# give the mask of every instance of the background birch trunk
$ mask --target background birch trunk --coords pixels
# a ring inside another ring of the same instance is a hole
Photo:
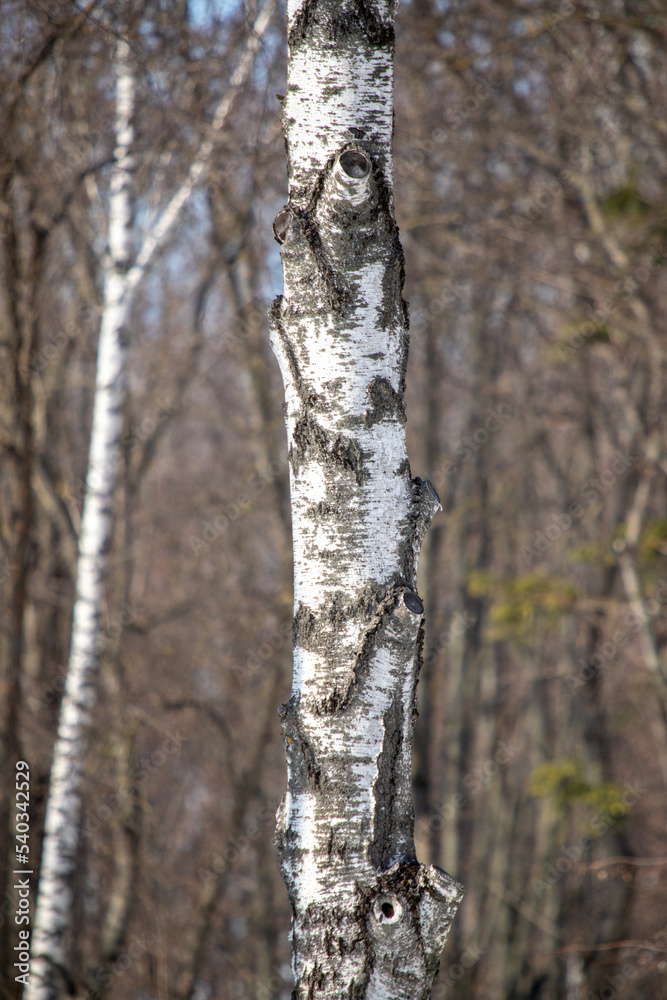
[[[442,947],[464,889],[437,867],[419,865],[414,848],[411,761],[417,683],[423,642],[423,604],[417,594],[417,566],[422,539],[440,502],[429,482],[411,478],[406,446],[404,394],[408,344],[407,306],[402,298],[403,256],[393,212],[391,149],[393,118],[393,3],[290,2],[287,6],[289,55],[284,124],[288,152],[289,204],[277,217],[273,229],[282,248],[284,291],[272,308],[272,340],[285,382],[295,564],[294,675],[291,699],[281,708],[288,765],[288,789],[278,816],[278,842],[292,909],[296,997],[428,998]]]
[[[196,187],[205,179],[219,133],[225,123],[233,101],[250,70],[261,39],[269,23],[270,2],[260,5],[248,40],[231,79],[231,85],[215,108],[210,133],[200,144],[186,176],[142,244],[133,264],[132,149],[134,134],[131,122],[135,103],[135,78],[129,44],[121,38],[116,50],[116,144],[109,198],[108,255],[97,363],[97,374],[84,508],[82,519],[70,655],[51,772],[34,930],[31,945],[31,975],[26,1000],[52,1000],[69,982],[66,957],[65,936],[71,921],[74,894],[73,875],[76,865],[81,813],[81,787],[85,764],[86,734],[95,697],[94,686],[99,657],[99,623],[113,522],[113,500],[118,478],[126,390],[125,361],[129,335],[126,328],[136,292],[152,261],[162,248]]]
[[[57,740],[54,751],[44,832],[39,888],[31,950],[31,972],[25,1000],[52,1000],[68,982],[65,938],[71,919],[74,891],[73,876],[76,863],[81,813],[81,787],[85,763],[86,733],[94,700],[94,683],[99,657],[99,620],[108,550],[112,531],[113,500],[119,463],[125,389],[126,326],[129,302],[126,279],[131,253],[132,205],[132,118],[135,100],[135,81],[128,42],[119,40],[116,53],[116,135],[115,158],[109,195],[108,262],[104,288],[104,301],[98,351],[97,372],[85,499],[79,543],[76,590],[70,651],[65,690],[61,706]]]

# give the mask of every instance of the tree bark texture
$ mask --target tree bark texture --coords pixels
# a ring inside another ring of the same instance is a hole
[[[402,296],[404,264],[393,208],[391,167],[394,3],[359,0],[288,0],[288,86],[283,109],[288,158],[289,202],[273,223],[284,267],[284,291],[271,308],[272,341],[285,383],[295,566],[294,675],[291,699],[281,708],[288,768],[288,788],[278,815],[278,846],[293,913],[295,998],[428,998],[446,936],[464,889],[439,868],[419,865],[414,849],[411,757],[417,686],[424,632],[423,605],[417,593],[417,566],[422,539],[440,503],[432,485],[410,474],[406,445],[404,392],[408,345],[408,312]]]

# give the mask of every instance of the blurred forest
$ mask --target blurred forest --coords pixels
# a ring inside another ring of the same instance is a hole
[[[434,482],[445,507],[427,536],[420,572],[428,625],[414,766],[418,859],[438,864],[468,887],[435,978],[434,1000],[660,1000],[667,977],[667,199],[667,12],[660,0],[410,0],[397,16],[395,199],[405,254],[412,334],[408,389],[408,435],[412,472]],[[283,279],[270,225],[287,194],[279,99],[285,85],[284,10],[277,4],[253,68],[216,142],[213,166],[139,291],[132,317],[124,457],[100,642],[102,657],[78,848],[75,916],[68,947],[72,995],[97,1000],[289,1000],[288,902],[271,841],[286,770],[277,709],[291,684],[291,535],[281,378],[269,346],[266,312]],[[31,847],[37,857],[69,640],[94,382],[114,121],[112,58],[122,9],[137,70],[135,222],[144,233],[182,180],[247,41],[253,10],[213,1],[0,0],[0,518],[2,797],[0,808],[0,998],[14,1000],[13,779],[15,760],[28,760],[32,775]]]

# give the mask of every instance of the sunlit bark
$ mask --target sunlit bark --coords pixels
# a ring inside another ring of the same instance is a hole
[[[440,869],[419,865],[414,849],[411,762],[415,699],[423,638],[423,605],[417,594],[416,572],[421,542],[440,501],[428,482],[411,478],[406,448],[404,391],[408,341],[406,305],[402,298],[403,256],[394,219],[391,168],[394,4],[289,3],[287,9],[289,38],[288,81],[284,121],[289,161],[289,203],[274,222],[284,266],[284,293],[272,308],[273,342],[285,382],[295,561],[294,678],[291,698],[282,711],[288,766],[288,790],[280,810],[278,835],[283,872],[292,904],[296,997],[428,998],[442,947],[463,889]]]

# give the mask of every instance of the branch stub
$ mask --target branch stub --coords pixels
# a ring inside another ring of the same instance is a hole
[[[403,906],[397,896],[385,894],[381,894],[375,898],[372,908],[373,916],[377,923],[383,926],[395,925],[400,921],[403,914]]]
[[[279,244],[284,243],[292,221],[292,212],[287,208],[280,211],[276,217],[273,224],[274,237]]]
[[[351,149],[344,152],[340,157],[340,165],[344,172],[351,178],[360,179],[365,177],[369,173],[370,167],[370,161],[362,152],[358,150]]]
[[[424,605],[418,595],[410,591],[405,591],[403,595],[403,600],[405,607],[415,615],[422,615],[424,612]]]

